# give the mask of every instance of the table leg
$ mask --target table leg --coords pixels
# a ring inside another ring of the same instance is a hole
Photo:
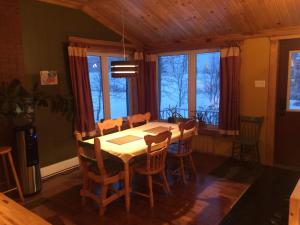
[[[130,210],[130,177],[129,162],[125,162],[124,165],[125,181],[124,179],[125,187],[125,199],[126,211],[129,212]]]

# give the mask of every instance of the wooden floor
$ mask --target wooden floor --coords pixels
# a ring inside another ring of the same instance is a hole
[[[212,176],[208,174],[224,162],[224,158],[200,154],[195,154],[194,157],[199,174],[196,180],[191,180],[185,185],[180,182],[172,183],[171,187],[173,195],[168,197],[163,191],[158,188],[154,191],[155,203],[155,207],[150,210],[148,199],[136,195],[132,195],[131,202],[131,209],[130,213],[126,213],[124,201],[125,200],[121,199],[109,205],[104,216],[99,218],[96,204],[91,201],[86,206],[82,208],[79,193],[81,181],[79,169],[54,177],[44,182],[42,192],[36,195],[26,199],[26,206],[31,210],[55,225],[85,225],[104,224],[115,225],[120,224],[141,225],[156,224],[167,225],[165,224],[184,225],[198,224],[205,225],[216,225],[220,223],[224,217],[247,189],[249,184],[229,180]],[[137,183],[144,183],[141,177]]]

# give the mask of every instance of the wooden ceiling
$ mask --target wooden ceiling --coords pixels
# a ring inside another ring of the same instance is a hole
[[[146,49],[169,49],[176,48],[180,46],[192,46],[206,45],[213,41],[237,40],[253,36],[267,36],[293,34],[300,34],[300,0],[40,0],[45,2],[57,4],[81,10],[114,31],[120,34],[122,33],[122,11],[123,11],[125,26],[125,35],[127,39],[138,46],[142,46]]]

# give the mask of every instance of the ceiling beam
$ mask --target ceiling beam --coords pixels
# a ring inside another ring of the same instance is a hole
[[[252,34],[233,34],[213,36],[202,37],[193,39],[187,39],[175,41],[171,41],[155,43],[149,43],[145,48],[146,52],[152,53],[156,53],[172,51],[188,50],[206,48],[213,48],[220,47],[225,44],[229,42],[236,41],[241,41],[246,39],[267,37],[273,40],[276,39],[285,39],[300,38],[300,26],[295,26],[293,27],[289,27],[273,29],[263,30],[257,32]]]

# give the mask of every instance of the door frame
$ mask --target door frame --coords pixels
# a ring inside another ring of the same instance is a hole
[[[266,154],[266,165],[274,165],[275,142],[275,135],[276,113],[276,102],[277,90],[278,68],[279,46],[279,41],[282,40],[295,39],[300,38],[300,34],[298,35],[290,35],[284,36],[270,37],[270,46],[269,63],[269,67],[268,82],[269,80],[268,89],[268,101],[267,105],[266,128],[266,140],[265,144]]]

